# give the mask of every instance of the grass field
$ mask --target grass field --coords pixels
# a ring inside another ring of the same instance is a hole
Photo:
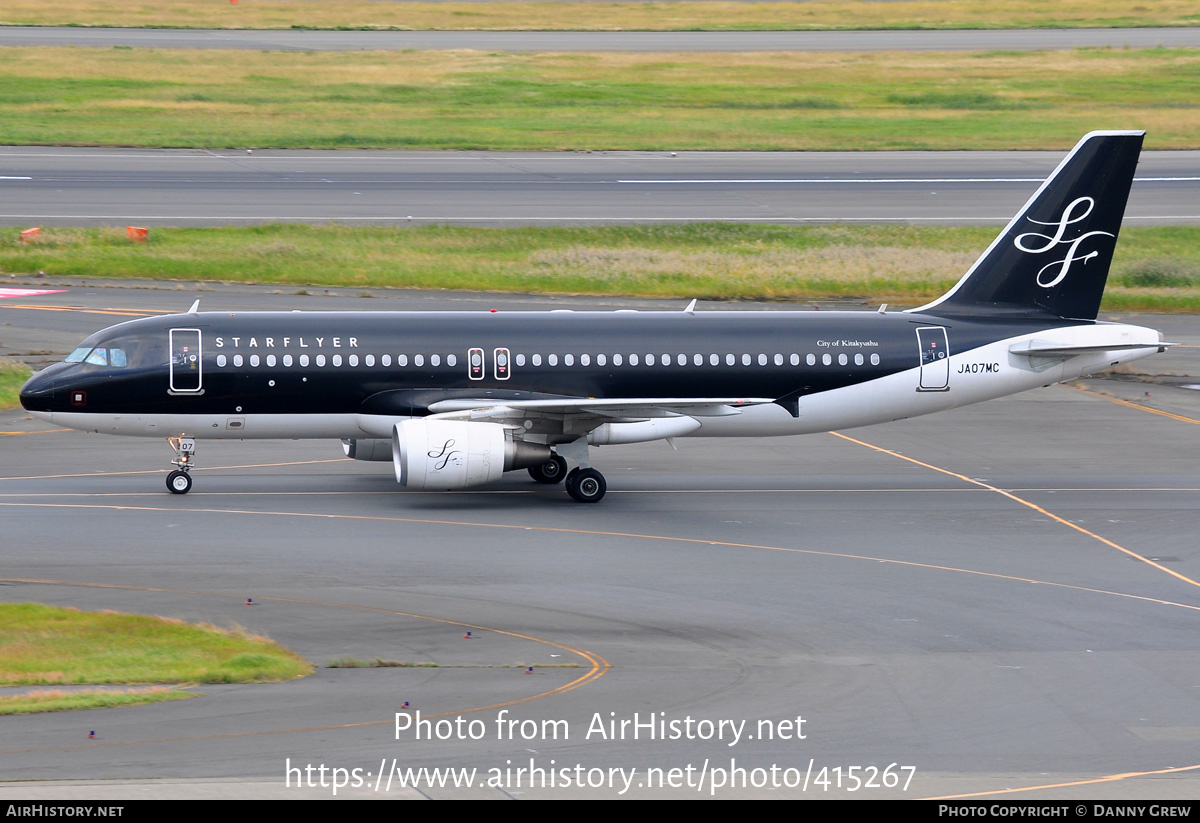
[[[996,228],[877,226],[787,226],[726,224],[498,229],[442,227],[394,228],[335,224],[152,230],[147,244],[131,244],[118,229],[46,229],[39,243],[20,244],[14,231],[0,239],[0,272],[27,273],[41,269],[52,275],[269,283],[297,293],[313,285],[358,289],[367,296],[373,287],[731,299],[854,299],[910,306],[941,294],[954,283],[995,236]],[[1105,304],[1107,310],[1200,311],[1200,227],[1127,228],[1122,231]]]
[[[313,666],[265,638],[172,619],[108,612],[87,612],[32,603],[0,604],[0,685],[83,684],[230,683],[283,680],[310,674]]]
[[[0,716],[9,715],[96,708],[108,708],[182,699],[200,696],[196,693],[168,687],[148,687],[116,690],[88,690],[70,691],[62,689],[40,689],[21,695],[0,698]]]
[[[295,2],[291,0],[242,0],[236,4],[217,0],[135,0],[119,3],[102,0],[6,0],[0,15],[1,24],[221,28],[417,29],[606,30],[860,29],[1082,27],[1200,25],[1200,14],[1191,0],[1140,0],[1135,4],[1113,0],[1062,0],[1052,3],[1029,0],[913,0],[901,3],[866,2],[862,0],[814,0],[810,2],[405,2],[401,3],[342,0],[335,2]]]
[[[19,403],[19,389],[31,374],[30,370],[21,364],[0,359],[0,411],[17,407]]]
[[[1200,148],[1200,50],[1092,50],[1029,53],[509,54],[470,52],[268,53],[236,51],[39,48],[0,49],[0,144],[330,148],[752,150],[932,149],[1068,149],[1087,131],[1100,128],[1147,128],[1147,148]]]

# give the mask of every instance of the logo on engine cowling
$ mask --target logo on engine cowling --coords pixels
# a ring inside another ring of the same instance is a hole
[[[1096,250],[1077,257],[1080,244],[1089,237],[1100,236],[1116,237],[1111,233],[1097,230],[1082,234],[1072,239],[1064,238],[1068,226],[1086,219],[1092,212],[1095,202],[1093,198],[1085,196],[1076,199],[1068,204],[1057,222],[1046,222],[1027,218],[1030,222],[1045,226],[1057,226],[1054,235],[1031,232],[1020,234],[1014,240],[1014,245],[1021,251],[1034,254],[1041,254],[1061,245],[1068,245],[1066,256],[1061,260],[1050,263],[1038,271],[1036,283],[1043,288],[1051,288],[1064,280],[1073,262],[1085,262],[1100,255]],[[1026,245],[1026,238],[1037,238],[1045,243],[1039,247]]]
[[[455,439],[447,439],[439,450],[432,450],[426,453],[431,460],[441,461],[435,464],[434,470],[439,471],[445,468],[450,461],[457,455],[461,454],[461,450],[451,450],[455,443]]]

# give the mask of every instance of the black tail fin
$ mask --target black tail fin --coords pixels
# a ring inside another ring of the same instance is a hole
[[[1083,138],[957,284],[942,298],[912,311],[933,311],[939,314],[1047,313],[1061,318],[1096,319],[1145,132],[1096,131]]]

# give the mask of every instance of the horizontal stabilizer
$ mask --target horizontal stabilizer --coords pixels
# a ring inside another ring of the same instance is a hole
[[[1156,341],[1150,342],[1110,344],[1069,344],[1039,340],[1016,343],[1009,348],[1010,353],[1021,356],[1063,359],[1086,354],[1110,351],[1124,351],[1137,349],[1156,348],[1161,352],[1173,344]]]

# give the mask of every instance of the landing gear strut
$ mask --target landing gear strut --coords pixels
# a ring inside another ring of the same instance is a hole
[[[576,462],[579,466],[568,473],[565,480],[566,491],[575,500],[582,503],[595,503],[603,498],[607,489],[606,481],[600,472],[592,468],[590,464],[588,443],[585,436],[566,443],[560,443],[555,446],[556,456],[562,459],[568,459]]]
[[[567,473],[567,461],[556,453],[546,462],[528,469],[530,476],[539,483],[548,484],[555,484],[562,482]]]
[[[174,494],[185,494],[189,492],[193,482],[190,476],[195,450],[195,439],[184,437],[170,437],[168,443],[176,453],[176,459],[171,463],[179,468],[167,475],[166,484],[169,491]]]
[[[602,499],[606,492],[606,482],[602,474],[593,468],[576,468],[566,476],[566,490],[571,497],[580,503],[595,503]]]

